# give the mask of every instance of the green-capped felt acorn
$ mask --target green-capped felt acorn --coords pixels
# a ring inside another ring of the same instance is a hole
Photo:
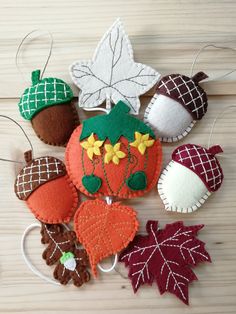
[[[66,144],[70,137],[70,136],[74,129],[79,123],[78,114],[72,102],[73,97],[73,93],[70,87],[63,80],[51,77],[42,79],[40,77],[40,70],[36,70],[32,72],[32,86],[26,89],[20,99],[18,104],[20,113],[23,118],[31,121],[33,127],[36,133],[41,140],[48,144],[62,146]]]
[[[63,254],[60,259],[60,263],[64,265],[65,268],[69,270],[74,271],[76,267],[76,262],[74,254],[71,252],[63,252]]]

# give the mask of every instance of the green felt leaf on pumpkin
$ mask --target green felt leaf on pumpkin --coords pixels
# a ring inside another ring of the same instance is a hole
[[[45,108],[54,105],[65,103],[70,101],[73,97],[73,93],[71,89],[68,84],[66,84],[63,80],[55,78],[48,78],[40,79],[40,70],[33,71],[31,76],[32,82],[32,86],[26,89],[20,99],[18,104],[20,113],[23,118],[27,120],[32,120],[33,116]]]
[[[94,175],[84,175],[82,179],[82,183],[85,188],[88,192],[92,194],[96,193],[99,189],[102,183],[102,179]]]
[[[134,141],[134,133],[139,132],[143,134],[150,134],[151,138],[155,138],[153,131],[145,123],[134,117],[129,114],[130,109],[124,102],[120,101],[112,108],[109,114],[97,116],[88,119],[83,122],[83,128],[81,133],[80,140],[82,140],[88,137],[93,133],[94,133],[98,136],[99,140],[105,140],[107,137],[109,140],[113,146],[118,141],[121,136],[123,136],[128,139],[129,143]]]
[[[142,171],[137,171],[129,176],[129,177],[126,181],[127,186],[132,190],[136,191],[140,190],[144,190],[147,186],[147,179],[146,174]]]

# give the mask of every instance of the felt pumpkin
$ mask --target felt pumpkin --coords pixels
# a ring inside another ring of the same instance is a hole
[[[208,104],[207,101],[207,96],[204,90],[199,86],[199,82],[207,78],[207,74],[200,72],[190,78],[184,75],[178,74],[171,74],[166,76],[161,79],[157,86],[156,92],[150,103],[146,109],[144,117],[144,121],[151,127],[160,138],[161,141],[166,142],[175,142],[183,138],[190,132],[196,121],[201,120],[206,113]]]
[[[80,191],[89,196],[116,196],[120,198],[130,198],[142,195],[154,186],[158,178],[160,171],[162,159],[162,154],[161,145],[158,139],[147,125],[133,116],[129,115],[129,107],[121,101],[112,109],[109,114],[97,116],[84,121],[82,125],[76,128],[69,141],[66,150],[66,165],[69,176],[74,184]]]
[[[26,120],[30,120],[37,136],[45,143],[53,145],[64,146],[67,142],[74,129],[79,123],[77,112],[72,102],[73,97],[73,93],[70,87],[62,80],[55,78],[48,78],[40,79],[40,70],[32,71],[32,86],[26,89],[21,97],[18,105],[21,116]]]
[[[66,172],[66,169],[62,161],[54,157],[48,156],[32,159],[32,155],[31,152],[26,152],[25,155],[26,165],[17,176],[15,183],[15,192],[18,198],[25,201],[28,207],[37,219],[44,223],[52,224],[65,223],[69,222],[74,213],[78,203],[78,197],[77,192],[69,178]]]
[[[186,144],[176,148],[172,154],[172,159],[168,165],[165,168],[160,176],[158,183],[158,190],[161,198],[165,206],[165,209],[169,211],[175,211],[185,213],[190,213],[198,209],[207,199],[211,194],[219,189],[223,180],[223,173],[220,164],[215,155],[222,152],[221,146],[214,146],[208,149],[194,144]]]

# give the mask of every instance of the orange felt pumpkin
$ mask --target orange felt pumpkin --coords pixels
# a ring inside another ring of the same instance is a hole
[[[64,164],[59,159],[49,156],[37,158],[32,160],[31,152],[27,152],[25,155],[27,164],[20,172],[17,177],[15,183],[15,192],[18,198],[22,200],[25,200],[27,205],[37,219],[44,223],[53,224],[64,223],[68,223],[71,219],[74,213],[78,203],[78,194],[67,174]]]
[[[130,198],[142,195],[153,187],[156,183],[160,173],[162,158],[162,151],[160,142],[151,129],[146,124],[129,114],[129,107],[121,101],[106,115],[100,115],[84,121],[82,125],[76,128],[69,141],[66,150],[66,165],[69,176],[74,184],[80,191],[89,196],[116,196],[120,198]]]
[[[132,241],[137,231],[139,225],[136,217],[136,213],[132,208],[122,205],[118,202],[109,205],[104,201],[96,199],[97,200],[92,200],[84,201],[76,212],[74,219],[74,229],[79,240],[83,245],[88,253],[93,274],[96,278],[97,275],[96,264],[104,258],[120,251],[127,246],[130,241]]]

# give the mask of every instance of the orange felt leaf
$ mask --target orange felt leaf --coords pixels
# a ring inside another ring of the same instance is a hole
[[[138,221],[136,217],[136,212],[130,207],[122,205],[118,202],[108,205],[105,201],[96,199],[97,200],[90,200],[83,202],[76,212],[74,219],[74,228],[78,238],[88,253],[93,274],[96,278],[97,274],[96,265],[104,258],[117,253],[126,247],[133,240],[139,225]]]

